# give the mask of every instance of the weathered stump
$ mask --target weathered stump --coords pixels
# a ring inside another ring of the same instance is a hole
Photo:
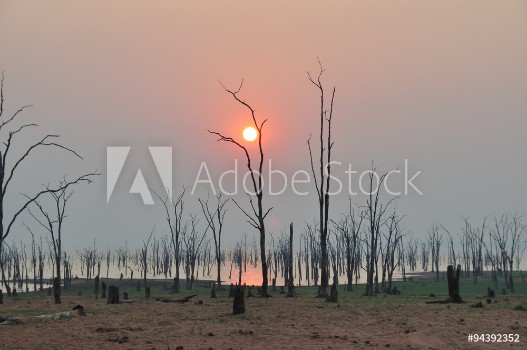
[[[99,292],[99,279],[100,281],[99,275],[97,275],[94,280],[95,285],[94,286],[94,294],[98,294]]]
[[[231,282],[230,286],[229,293],[228,297],[231,298],[229,297],[234,297],[235,293],[235,288],[233,284]]]
[[[455,303],[462,303],[462,301],[459,290],[459,281],[461,270],[461,265],[457,265],[457,268],[455,272],[453,266],[449,265],[447,268],[447,274],[448,288],[449,296],[446,302]]]
[[[241,286],[237,286],[235,289],[234,293],[233,304],[233,315],[244,314],[245,312],[244,292]]]
[[[12,292],[12,296],[15,297],[17,297],[17,290],[15,287]]]
[[[336,280],[335,278],[332,285],[331,284],[330,294],[327,298],[328,303],[329,302],[336,303],[338,302],[338,294]]]
[[[110,285],[108,291],[108,297],[107,304],[118,304],[119,302],[119,287],[112,285]]]
[[[123,300],[128,300],[129,298],[128,293],[127,292],[123,292]]]
[[[495,290],[494,290],[489,287],[487,289],[487,297],[490,298],[495,298]]]
[[[215,283],[212,284],[211,293],[211,298],[217,298],[216,291],[216,287]]]
[[[101,298],[104,298],[102,299],[106,298],[106,291],[107,287],[106,282],[102,281],[102,294]]]
[[[54,304],[61,304],[60,291],[60,279],[57,277],[55,277],[53,283]]]
[[[148,299],[151,297],[151,290],[150,286],[146,286],[148,287],[145,287],[145,298]]]

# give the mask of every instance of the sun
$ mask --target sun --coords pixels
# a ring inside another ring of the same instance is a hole
[[[246,127],[243,131],[243,138],[247,141],[251,142],[255,140],[256,139],[258,134],[257,130],[253,127]]]

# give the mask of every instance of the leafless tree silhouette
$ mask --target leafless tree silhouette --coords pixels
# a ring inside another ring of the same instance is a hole
[[[221,238],[224,224],[224,220],[227,210],[228,209],[224,208],[228,200],[229,199],[222,199],[222,194],[220,193],[216,198],[216,204],[213,208],[209,208],[209,203],[208,199],[205,201],[199,200],[204,215],[213,234],[215,256],[217,268],[217,288],[221,290],[222,289],[221,282],[221,262],[222,258],[221,243]]]
[[[252,214],[246,211],[234,200],[233,200],[236,205],[244,214],[247,218],[249,224],[259,231],[260,237],[260,257],[262,272],[262,288],[261,297],[267,297],[268,281],[268,269],[266,255],[266,238],[265,219],[273,207],[266,210],[264,209],[263,198],[263,180],[262,175],[264,156],[262,141],[262,131],[267,119],[260,123],[256,120],[255,111],[248,103],[238,97],[238,95],[243,86],[243,79],[240,86],[236,91],[232,91],[227,88],[220,82],[225,91],[231,95],[239,103],[250,111],[253,123],[258,133],[259,160],[257,173],[256,177],[252,165],[250,156],[247,148],[231,137],[225,136],[218,132],[207,130],[212,134],[216,135],[220,138],[217,140],[234,144],[244,152],[247,162],[247,167],[250,174],[254,192],[257,202],[257,209],[254,205],[252,196],[248,194]]]
[[[313,175],[318,198],[319,212],[319,227],[321,254],[320,264],[321,274],[321,282],[318,293],[318,297],[324,298],[328,297],[327,289],[329,281],[328,274],[329,274],[328,253],[328,233],[329,211],[329,194],[331,167],[331,151],[334,144],[331,137],[331,131],[334,99],[335,95],[335,87],[333,88],[330,105],[328,110],[326,106],[326,98],[324,94],[324,89],[320,79],[325,70],[319,60],[320,71],[316,79],[312,78],[311,74],[307,71],[308,80],[318,88],[320,95],[320,133],[319,135],[320,149],[318,169],[319,173],[319,177],[317,180],[317,175],[315,170],[310,138],[307,141],[310,159],[311,168]],[[325,135],[324,126],[327,122],[327,140],[324,140]],[[324,158],[326,156],[326,165]]]

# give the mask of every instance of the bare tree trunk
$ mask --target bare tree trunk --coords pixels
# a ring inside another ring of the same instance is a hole
[[[458,265],[456,270],[454,273],[454,269],[452,265],[449,265],[447,269],[448,290],[449,296],[446,302],[455,303],[461,303],[462,301],[459,290],[459,281],[461,270],[461,265]]]
[[[239,285],[235,287],[233,302],[233,315],[243,314],[245,313],[245,309],[244,294],[242,286]]]
[[[54,302],[56,304],[61,304],[60,282],[60,278],[59,277],[55,277],[53,281]]]
[[[295,295],[294,279],[293,272],[293,223],[291,223],[290,226],[289,248],[289,257],[288,261],[289,265],[289,272],[288,291],[287,296],[290,297],[294,297]]]
[[[108,304],[118,304],[119,302],[119,287],[112,285],[110,287],[109,285],[107,305]]]

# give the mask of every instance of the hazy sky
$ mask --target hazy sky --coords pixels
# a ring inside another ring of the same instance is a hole
[[[153,1],[0,1],[0,67],[5,73],[5,108],[11,113],[24,104],[35,105],[24,113],[24,121],[36,122],[42,127],[27,136],[37,137],[47,132],[60,134],[62,144],[75,148],[84,158],[84,162],[58,150],[42,149],[23,166],[9,195],[6,211],[11,212],[23,193],[33,193],[44,183],[56,184],[56,179],[98,169],[102,174],[95,184],[78,186],[69,209],[63,244],[70,249],[81,249],[93,243],[116,246],[125,240],[137,247],[155,225],[157,237],[167,232],[161,206],[144,206],[138,194],[127,194],[139,166],[151,187],[162,188],[147,146],[173,146],[173,190],[192,185],[202,162],[206,162],[214,182],[239,159],[240,175],[244,169],[243,154],[230,144],[220,143],[206,131],[210,128],[241,139],[241,130],[250,123],[249,115],[219,86],[218,79],[234,90],[245,79],[240,95],[256,109],[258,119],[268,118],[264,136],[264,151],[274,167],[291,176],[296,170],[310,170],[306,139],[318,132],[319,94],[307,80],[306,70],[317,73],[317,56],[327,69],[322,78],[327,90],[336,87],[334,115],[334,159],[344,165],[332,169],[347,188],[347,164],[362,173],[373,161],[380,170],[404,169],[404,160],[408,158],[410,175],[422,171],[414,182],[424,194],[413,192],[398,199],[397,210],[406,215],[406,229],[422,238],[428,225],[439,222],[458,233],[464,216],[479,222],[486,213],[509,211],[527,212],[527,161],[525,156],[527,121],[527,3],[523,1],[329,1]],[[268,199],[265,206],[273,206],[267,229],[277,234],[293,220],[299,232],[317,213],[313,183],[308,196],[297,196],[291,192]],[[110,201],[106,204],[106,149],[109,145],[133,147]],[[247,232],[250,238],[254,232],[234,205],[230,205],[224,241],[229,246]],[[10,239],[27,238],[23,221],[41,233],[30,216],[23,217]],[[334,198],[331,208],[335,218],[348,207],[346,192]],[[197,195],[187,197],[188,209],[196,213]],[[394,187],[403,188],[402,177],[393,177]],[[363,204],[365,198],[357,195],[352,201]],[[200,186],[199,195],[206,196],[207,186]],[[358,191],[357,178],[351,184]]]

